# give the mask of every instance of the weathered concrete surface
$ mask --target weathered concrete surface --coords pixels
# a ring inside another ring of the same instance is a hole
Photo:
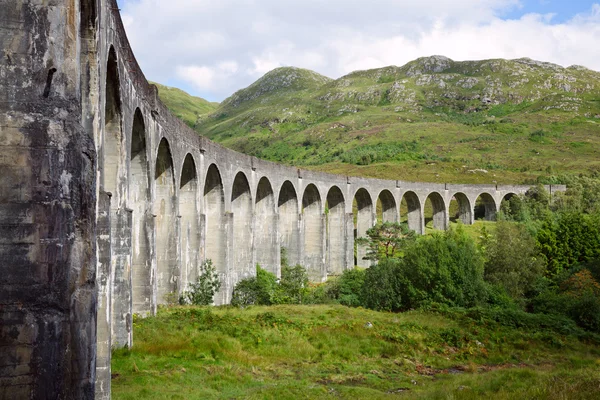
[[[322,281],[356,265],[368,266],[362,246],[355,249],[355,235],[361,236],[377,221],[399,221],[402,201],[406,200],[408,225],[420,234],[424,232],[424,207],[429,199],[434,211],[433,224],[438,229],[448,228],[450,202],[457,201],[460,219],[467,224],[474,223],[476,199],[483,199],[485,219],[493,219],[506,195],[524,193],[529,187],[517,186],[430,184],[349,177],[299,170],[233,152],[198,135],[170,113],[158,99],[156,88],[147,83],[129,47],[115,0],[54,0],[50,1],[0,0],[0,168],[0,399],[57,398],[61,399],[110,398],[110,348],[132,345],[132,314],[150,315],[169,298],[177,298],[197,276],[199,264],[211,258],[223,284],[214,300],[217,305],[229,302],[236,282],[255,273],[255,264],[280,275],[280,248],[285,248],[289,264],[304,264],[312,281]],[[565,187],[548,187],[552,193]]]

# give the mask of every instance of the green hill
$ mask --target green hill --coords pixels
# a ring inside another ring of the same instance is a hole
[[[195,128],[199,133],[236,150],[269,160],[337,173],[395,179],[447,182],[502,183],[529,183],[542,176],[564,173],[589,173],[600,169],[600,73],[578,66],[564,67],[528,59],[456,62],[440,55],[415,60],[401,67],[394,66],[351,73],[334,81],[310,71],[296,68],[280,68],[270,72],[253,84],[229,97],[213,112],[201,118]]]
[[[183,120],[188,126],[194,128],[198,119],[201,115],[207,114],[212,112],[218,107],[218,103],[210,102],[204,99],[198,97],[192,96],[185,92],[179,89],[162,85],[152,82],[158,89],[160,98],[170,111],[179,118]]]

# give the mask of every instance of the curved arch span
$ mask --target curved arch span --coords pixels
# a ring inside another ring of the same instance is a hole
[[[267,177],[262,177],[259,181],[256,192],[255,215],[256,213],[255,240],[254,248],[256,256],[256,262],[264,269],[280,277],[280,253],[278,235],[278,225],[274,194],[272,186]]]
[[[408,225],[409,229],[413,230],[419,234],[424,234],[424,229],[423,212],[421,203],[418,196],[414,191],[408,191],[403,194],[402,199],[401,209],[406,211],[406,221]],[[401,221],[405,219],[402,217]]]
[[[353,202],[354,224],[354,239],[366,236],[366,232],[374,225],[373,210],[373,205],[371,197],[368,191],[363,188],[359,188],[355,194]],[[363,259],[367,253],[367,247],[364,245],[359,245],[355,242],[355,248],[356,254],[355,265],[362,267],[369,267],[372,261]]]
[[[456,192],[453,196],[450,203],[449,210],[450,215],[450,219],[456,221],[460,221],[466,225],[471,225],[474,221],[472,210],[471,203],[468,198],[465,194],[461,192]]]
[[[201,260],[211,260],[219,275],[222,284],[219,293],[215,295],[215,302],[218,304],[225,304],[227,300],[226,282],[227,276],[227,261],[226,257],[227,233],[227,222],[225,218],[225,201],[224,188],[220,172],[218,168],[215,164],[211,164],[206,170],[203,194],[203,220],[204,226],[202,230],[202,240],[204,243],[204,254],[200,254]]]
[[[301,246],[299,226],[299,216],[300,212],[297,194],[293,184],[289,181],[285,181],[280,188],[278,199],[279,227],[280,245],[285,254],[286,260],[281,260],[286,262],[291,265],[300,264],[302,261],[300,256],[301,252],[300,248]]]
[[[228,291],[228,297],[232,292],[233,288],[239,280],[255,275],[255,266],[253,263],[252,251],[253,213],[253,207],[251,191],[248,179],[243,172],[238,172],[234,179],[231,192],[231,207],[233,223],[232,259],[234,268],[230,269],[230,275]]]
[[[196,167],[196,163],[192,154],[189,153],[185,156],[183,165],[181,170],[179,200],[179,210],[181,229],[181,253],[182,277],[183,281],[181,286],[185,288],[190,282],[194,282],[198,276],[200,235],[198,205],[198,179]]]
[[[475,204],[474,211],[474,215],[475,219],[483,219],[487,221],[493,221],[496,219],[497,207],[496,203],[492,195],[486,192],[482,192],[477,198]]]
[[[439,230],[443,230],[447,229],[448,221],[445,202],[441,194],[437,192],[432,192],[426,197],[425,213],[428,214],[431,212],[431,219],[433,224],[433,228]],[[426,221],[430,216],[425,215]],[[431,207],[430,210],[429,203]]]
[[[398,212],[397,208],[396,201],[392,193],[389,190],[385,189],[380,192],[378,197],[377,212],[378,217],[378,221],[383,222],[398,222]]]
[[[326,277],[326,272],[324,269],[324,225],[323,219],[321,197],[317,188],[314,184],[309,184],[305,189],[302,200],[302,211],[304,230],[304,263],[310,278],[313,281],[323,281]]]
[[[346,229],[345,206],[345,200],[342,192],[337,186],[333,186],[328,192],[326,200],[326,256],[327,273],[333,275],[340,275],[346,268]]]

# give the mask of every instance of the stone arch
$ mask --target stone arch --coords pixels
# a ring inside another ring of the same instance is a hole
[[[231,205],[233,224],[232,258],[233,262],[230,272],[230,293],[237,282],[241,279],[255,274],[255,268],[252,257],[252,237],[253,211],[252,196],[249,182],[246,176],[243,172],[238,172],[234,179],[231,192]]]
[[[302,200],[302,215],[304,227],[304,265],[312,281],[321,281],[325,278],[323,246],[324,244],[324,227],[321,196],[317,188],[314,184],[310,184],[305,188]]]
[[[226,291],[225,284],[227,276],[227,222],[225,218],[225,199],[224,188],[219,170],[215,164],[211,164],[207,170],[205,177],[203,196],[204,206],[204,260],[211,260],[214,266],[219,273],[222,284],[221,290],[219,296],[219,303],[224,303],[226,300]]]
[[[179,198],[179,209],[181,229],[181,243],[181,267],[183,270],[181,275],[183,280],[180,287],[185,288],[191,282],[195,281],[198,275],[200,232],[199,226],[198,199],[198,180],[196,164],[192,155],[188,153],[185,158],[181,171]]]
[[[267,177],[262,177],[259,181],[257,188],[255,210],[256,220],[255,233],[254,237],[255,241],[254,245],[256,257],[256,261],[263,268],[279,276],[280,274],[280,253],[278,235],[278,224],[275,204],[274,193],[270,182]]]
[[[497,208],[496,203],[492,195],[486,192],[482,192],[477,198],[475,202],[474,209],[474,219],[483,219],[489,221],[494,221],[496,218]]]
[[[371,197],[368,191],[361,187],[355,194],[353,202],[354,224],[354,239],[366,236],[366,232],[374,225],[373,216],[373,205]],[[371,265],[371,261],[363,259],[365,258],[367,251],[367,246],[363,245],[358,245],[355,241],[355,247],[356,255],[355,264],[361,267],[367,267]]]
[[[473,216],[471,202],[465,194],[461,192],[457,192],[452,196],[449,206],[449,219],[455,222],[459,221],[466,225],[471,225],[473,222]]]
[[[293,185],[290,181],[285,181],[280,188],[278,200],[280,245],[286,253],[287,261],[290,265],[295,265],[301,263],[300,254],[299,213],[298,199],[296,191]]]
[[[132,213],[132,305],[134,313],[145,314],[152,310],[152,294],[153,284],[152,280],[150,250],[151,227],[148,223],[148,210],[150,195],[150,178],[147,154],[146,130],[143,115],[138,107],[134,114],[131,139],[130,156],[129,199],[128,203]]]
[[[155,196],[154,209],[156,232],[156,257],[157,261],[156,284],[157,304],[165,304],[165,295],[178,291],[179,272],[177,268],[176,211],[176,201],[174,167],[169,142],[164,138],[160,142],[156,156],[155,175]]]
[[[408,225],[409,229],[413,230],[419,234],[424,234],[423,223],[423,215],[421,203],[418,196],[414,191],[408,191],[403,194],[402,199],[402,203],[401,208],[406,210],[406,221]],[[404,218],[401,218],[401,221],[404,221]]]
[[[104,123],[103,162],[102,186],[105,191],[112,194],[111,201],[111,205],[113,209],[119,208],[124,206],[123,191],[119,184],[119,179],[120,171],[123,167],[124,144],[125,142],[123,133],[122,118],[122,109],[120,93],[120,83],[117,56],[114,47],[110,46],[106,70],[105,93]]]
[[[429,203],[431,206],[431,219],[433,223],[433,228],[439,230],[445,230],[447,227],[447,219],[446,208],[444,200],[441,194],[434,191],[429,194],[426,199],[425,204],[424,210],[429,208]]]
[[[398,222],[398,211],[395,198],[389,190],[385,189],[380,192],[378,197],[377,204],[377,218],[378,222]]]
[[[345,200],[342,191],[336,186],[332,186],[329,191],[326,198],[326,257],[327,273],[333,275],[340,275],[346,267],[346,235]]]
[[[519,212],[520,206],[519,196],[513,192],[509,192],[504,195],[501,200],[500,205],[500,209],[506,216],[510,216],[514,217]]]

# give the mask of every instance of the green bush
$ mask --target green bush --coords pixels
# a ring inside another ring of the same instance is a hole
[[[263,305],[269,305],[274,304],[275,294],[277,287],[277,277],[273,274],[263,269],[257,263],[256,270],[256,276],[244,279],[237,283],[233,292],[231,304],[234,306]]]
[[[364,281],[361,293],[362,302],[365,307],[375,310],[388,311],[397,311],[403,309],[403,304],[402,300],[403,290],[406,286],[401,280],[403,275],[401,269],[402,259],[387,258],[382,260],[377,264],[368,268],[365,272]]]
[[[354,268],[343,272],[338,281],[338,292],[337,297],[340,304],[353,307],[357,307],[362,305],[361,291],[364,284],[366,274],[364,269]]]
[[[281,278],[278,285],[275,296],[276,298],[274,302],[277,304],[303,304],[309,291],[308,286],[308,275],[305,268],[300,265],[292,266],[283,265],[281,271]]]
[[[221,286],[218,274],[211,260],[207,259],[201,266],[196,282],[190,284],[190,289],[184,292],[180,298],[180,304],[205,305],[209,305],[213,303],[214,295],[217,293]]]

